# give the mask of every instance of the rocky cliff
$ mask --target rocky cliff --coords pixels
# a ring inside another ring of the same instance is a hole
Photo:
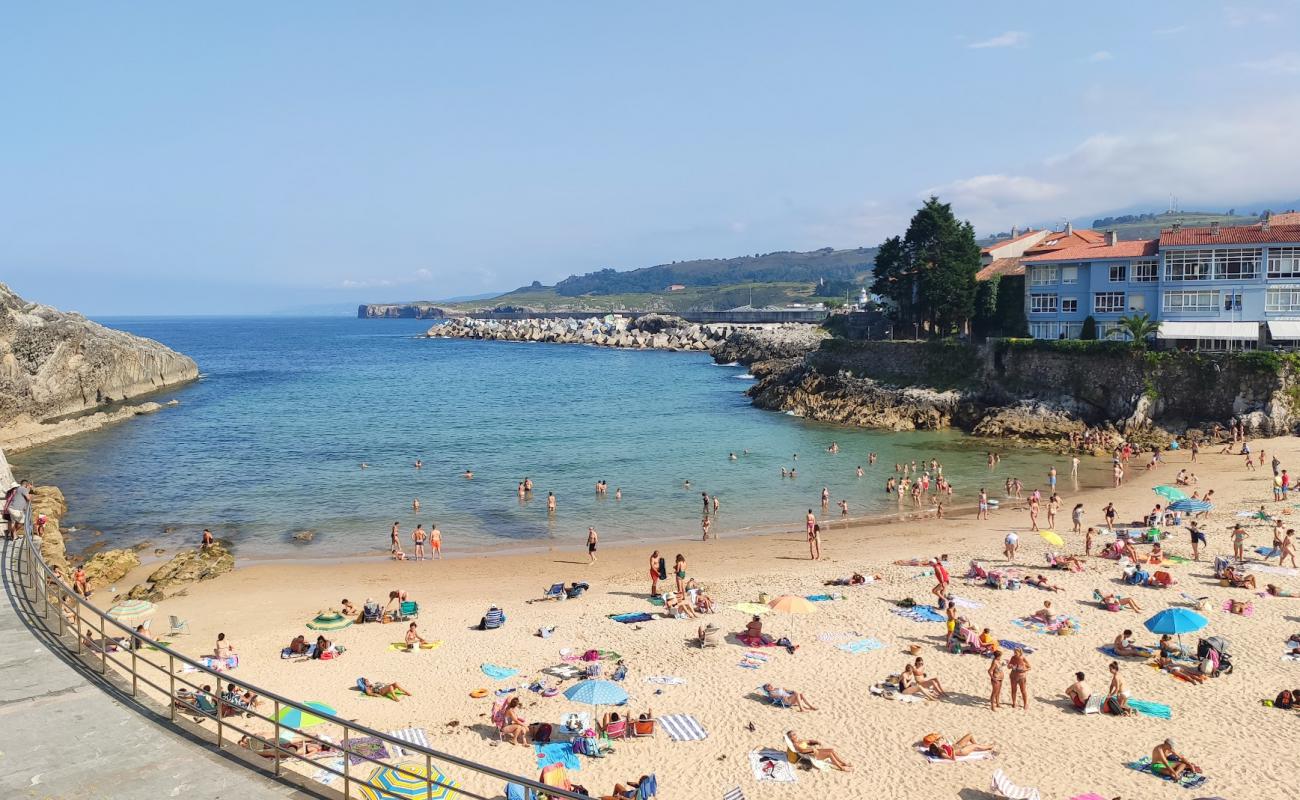
[[[413,318],[422,319],[443,318],[453,314],[447,310],[427,303],[416,303],[402,304],[363,304],[358,307],[358,318]]]
[[[0,283],[0,443],[13,447],[32,444],[27,439],[58,419],[91,411],[198,377],[195,361],[151,340],[104,327],[80,315],[25,301]],[[36,435],[40,441],[51,437]]]

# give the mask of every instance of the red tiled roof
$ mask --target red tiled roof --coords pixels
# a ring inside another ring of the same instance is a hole
[[[1094,244],[1057,249],[1038,255],[1024,257],[1024,261],[1033,263],[1067,261],[1086,261],[1106,259],[1133,258],[1156,256],[1158,249],[1158,241],[1153,239],[1148,240],[1120,241],[1114,245]]]
[[[1043,241],[1032,246],[1024,252],[1026,258],[1034,255],[1077,246],[1100,243],[1105,242],[1105,235],[1092,229],[1076,229],[1068,234],[1064,231],[1051,232]]]
[[[1277,226],[1285,226],[1300,225],[1300,212],[1296,211],[1289,211],[1285,212],[1277,213],[1272,214],[1270,220],[1272,225]]]
[[[1239,244],[1300,243],[1300,224],[1282,225],[1271,223],[1267,230],[1261,225],[1233,227],[1222,226],[1216,231],[1209,227],[1183,228],[1178,230],[1166,229],[1161,231],[1159,242],[1161,247],[1169,246]]]
[[[998,241],[986,247],[982,248],[982,253],[988,254],[994,249],[1006,246],[1030,237],[1041,234],[1041,230],[1030,229],[1014,237]]]
[[[977,271],[976,280],[981,282],[989,280],[994,277],[1024,275],[1025,270],[1020,258],[1016,257],[994,259],[991,263]]]

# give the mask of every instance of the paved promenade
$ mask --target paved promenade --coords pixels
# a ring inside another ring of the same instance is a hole
[[[222,798],[304,798],[312,796],[262,776],[196,742],[188,740],[184,732],[157,721],[126,702],[120,702],[105,687],[49,646],[39,630],[28,629],[12,571],[10,542],[4,542],[2,557],[4,595],[0,610],[0,797],[91,800],[97,798],[183,798],[189,799]]]

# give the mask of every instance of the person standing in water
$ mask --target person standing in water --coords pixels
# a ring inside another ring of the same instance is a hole
[[[553,514],[556,510],[556,499],[553,493],[548,491],[547,504],[547,508],[548,512]]]
[[[399,522],[395,521],[392,525],[390,536],[390,553],[395,556],[400,552],[400,541],[399,543],[400,527]]]
[[[587,546],[589,557],[589,563],[595,563],[597,559],[596,553],[598,541],[598,535],[594,527],[588,527]]]
[[[420,510],[420,502],[418,498],[412,500],[412,509],[414,513],[418,514]]]
[[[709,495],[705,492],[701,492],[702,501],[703,507],[703,514],[708,515],[710,511],[710,500]]]
[[[702,531],[702,541],[706,541],[709,539],[709,535],[711,524],[711,518],[707,515],[702,517],[701,523]]]

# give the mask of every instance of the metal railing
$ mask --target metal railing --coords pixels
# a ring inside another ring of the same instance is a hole
[[[13,577],[34,626],[38,625],[89,673],[97,664],[101,678],[134,698],[136,707],[183,727],[227,754],[238,754],[249,768],[260,768],[322,796],[339,793],[346,800],[355,797],[463,797],[485,800],[502,797],[509,782],[546,797],[582,800],[584,796],[405,740],[244,682],[182,654],[110,616],[78,594],[53,571],[41,555],[37,537],[24,536],[13,543]],[[306,723],[289,725],[284,716],[294,711],[322,720],[309,732]],[[470,772],[473,785],[440,774],[444,763]],[[220,691],[224,681],[229,691],[252,694],[254,702],[248,705]],[[309,774],[286,769],[286,763],[307,765]],[[406,785],[400,792],[384,790],[393,780]],[[341,733],[332,738],[319,730],[327,726]],[[341,779],[341,792],[331,786]]]

